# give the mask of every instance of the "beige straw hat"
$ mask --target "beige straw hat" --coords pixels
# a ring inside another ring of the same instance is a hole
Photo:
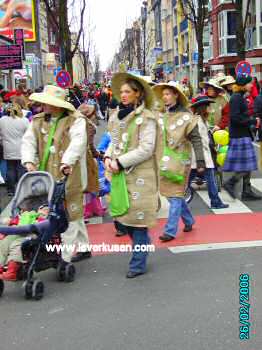
[[[74,106],[70,103],[66,101],[66,96],[67,98],[66,92],[65,90],[59,87],[51,85],[46,85],[43,92],[39,93],[34,93],[29,96],[29,99],[33,101],[57,107],[60,107],[71,111],[75,111],[76,110]]]
[[[219,90],[223,90],[223,88],[222,88],[217,80],[218,79],[211,79],[208,81],[200,82],[199,85],[202,89],[203,88],[206,86],[211,86]]]
[[[174,90],[179,96],[179,101],[182,106],[187,107],[189,103],[188,99],[184,93],[183,88],[179,83],[172,81],[171,81],[167,83],[161,83],[156,85],[151,89],[153,90],[158,101],[162,102],[163,90],[167,88],[170,89],[170,88]]]
[[[236,80],[231,76],[225,76],[225,79],[219,84],[223,87],[227,85],[234,84],[236,83]]]
[[[119,101],[120,101],[120,88],[129,80],[134,80],[138,82],[143,86],[145,93],[145,104],[146,108],[150,109],[153,107],[154,101],[154,95],[150,86],[142,77],[131,74],[130,73],[120,72],[121,73],[116,73],[112,78],[112,86],[111,84],[113,94],[115,98]]]

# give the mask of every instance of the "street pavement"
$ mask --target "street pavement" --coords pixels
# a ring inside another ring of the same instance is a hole
[[[38,349],[63,350],[106,350],[111,349],[118,350],[175,350],[236,350],[240,349],[260,350],[262,342],[262,274],[261,270],[262,260],[262,201],[254,202],[241,202],[239,189],[238,200],[232,200],[223,190],[221,195],[224,201],[230,204],[230,208],[222,211],[214,211],[209,208],[206,187],[198,190],[190,206],[196,218],[196,223],[193,231],[184,234],[182,222],[176,240],[166,243],[160,243],[158,236],[162,233],[168,212],[168,203],[163,198],[157,226],[150,233],[157,250],[149,255],[148,273],[133,280],[125,279],[130,254],[94,254],[90,260],[76,264],[77,276],[74,283],[66,284],[56,282],[55,271],[50,270],[38,275],[44,281],[46,289],[44,299],[38,302],[24,301],[23,296],[22,283],[6,283],[5,293],[0,300],[0,350],[24,350]],[[250,340],[239,341],[239,276],[242,272],[250,275]],[[129,237],[115,238],[112,220],[108,217],[91,219],[88,228],[91,243],[129,243]],[[262,192],[262,177],[258,171],[252,180],[252,184],[257,191]],[[103,121],[97,133],[99,139],[104,129]]]

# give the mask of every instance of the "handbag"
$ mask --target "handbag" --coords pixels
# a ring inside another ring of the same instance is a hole
[[[172,149],[167,146],[167,130],[166,126],[167,122],[165,115],[164,119],[163,138],[163,154],[160,163],[160,176],[164,177],[171,182],[179,184],[183,184],[186,180],[185,172],[185,168],[191,163],[189,153],[187,152],[178,152]]]
[[[111,217],[119,217],[125,215],[128,211],[130,207],[130,204],[128,192],[128,188],[127,188],[125,172],[123,170],[116,174],[112,174],[111,187],[110,202],[109,206],[110,212]],[[136,125],[135,122],[135,117],[128,128],[128,137],[124,147],[124,152],[122,153],[127,153],[129,143],[134,130]]]

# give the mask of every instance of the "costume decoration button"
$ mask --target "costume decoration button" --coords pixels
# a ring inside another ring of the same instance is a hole
[[[122,136],[122,140],[125,142],[129,141],[128,140],[128,133],[124,133]]]
[[[171,159],[170,158],[169,156],[165,156],[161,159],[165,162],[167,162]]]
[[[145,180],[141,178],[138,178],[136,181],[136,185],[139,186],[144,186],[145,182]]]
[[[144,118],[140,117],[136,119],[136,123],[137,125],[141,125],[143,123],[143,119]]]
[[[161,117],[158,121],[159,124],[162,125],[164,124],[164,122],[162,118]]]
[[[186,121],[190,120],[190,116],[188,115],[184,115],[183,118],[184,121]]]
[[[123,129],[126,127],[126,122],[124,121],[120,121],[119,126],[122,130]]]
[[[138,212],[137,215],[137,219],[139,220],[143,220],[145,216],[144,212]]]
[[[49,150],[51,151],[49,152],[53,154],[56,153],[56,149],[55,146],[51,146]]]
[[[138,192],[133,192],[132,195],[133,200],[138,200],[140,196],[140,193]]]
[[[43,128],[41,128],[41,133],[45,135],[46,133],[47,135],[47,131]]]
[[[184,122],[182,119],[179,119],[177,122],[178,127],[179,126],[182,126]]]
[[[174,124],[173,123],[170,127],[171,132],[172,131],[176,129],[176,125]]]

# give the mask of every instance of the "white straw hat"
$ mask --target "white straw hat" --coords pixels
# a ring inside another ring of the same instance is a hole
[[[39,93],[34,93],[29,96],[29,99],[33,101],[53,106],[58,107],[60,107],[71,111],[75,111],[76,110],[74,106],[70,103],[66,101],[66,96],[67,98],[66,92],[65,90],[59,87],[51,85],[46,85],[43,92]]]

